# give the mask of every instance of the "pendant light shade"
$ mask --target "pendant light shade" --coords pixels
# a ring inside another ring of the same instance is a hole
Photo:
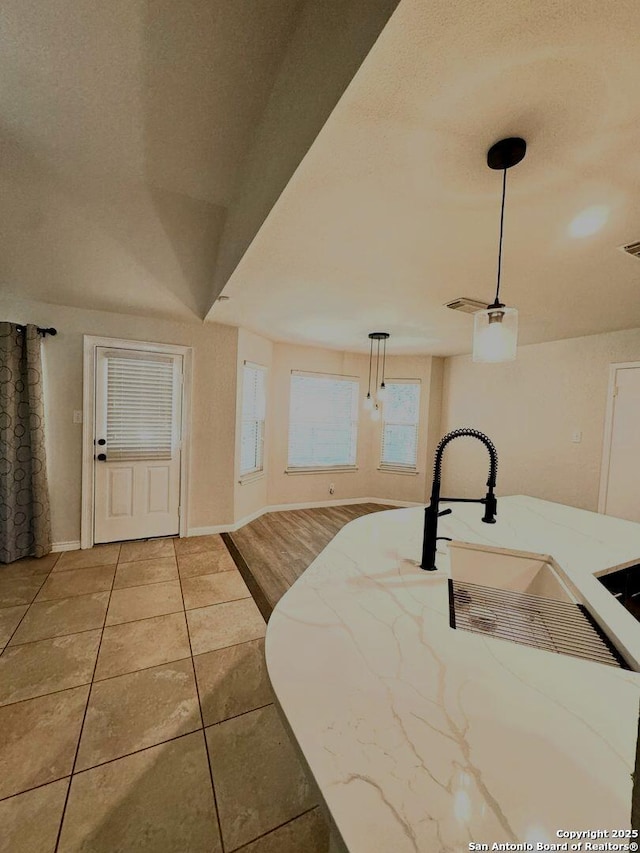
[[[487,164],[491,169],[503,171],[503,179],[500,224],[496,295],[492,304],[474,314],[473,362],[495,363],[516,359],[518,327],[518,311],[514,308],[506,307],[499,299],[501,276],[507,170],[521,161],[526,154],[526,142],[520,138],[508,138],[500,141],[491,147],[487,155]]]
[[[373,401],[371,397],[370,393],[368,393],[365,398],[363,404],[363,408],[367,411],[371,411],[373,408]]]
[[[492,363],[515,360],[517,349],[518,317],[518,309],[501,306],[498,310],[490,308],[476,312],[474,318],[473,361],[477,362]]]

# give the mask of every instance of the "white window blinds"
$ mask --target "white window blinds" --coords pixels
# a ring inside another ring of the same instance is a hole
[[[147,355],[139,357],[111,353],[106,356],[107,367],[106,374],[106,450],[108,460],[157,459],[171,458],[173,450],[176,397],[174,385],[174,359],[170,356]]]
[[[416,469],[419,417],[420,382],[416,380],[392,380],[386,382],[387,398],[383,407],[381,467]]]
[[[240,469],[241,476],[262,471],[264,462],[264,430],[266,395],[266,368],[259,366],[245,363],[243,367],[242,390]]]
[[[359,380],[349,377],[305,374],[293,372],[291,380],[290,416],[288,462],[288,469],[344,467],[355,467],[356,457]]]

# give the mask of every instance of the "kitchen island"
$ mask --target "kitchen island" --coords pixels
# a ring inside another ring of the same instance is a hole
[[[458,541],[551,555],[632,667],[626,670],[450,628],[448,546],[439,542],[438,572],[420,570],[424,509],[391,510],[355,520],[343,529],[278,603],[268,625],[266,641],[267,668],[281,711],[319,788],[336,833],[350,853],[434,853],[478,849],[477,844],[563,844],[562,831],[629,830],[640,695],[640,627],[638,623],[596,579],[595,574],[640,561],[640,525],[528,497],[499,498],[496,525],[482,524],[478,505],[453,504],[453,514],[441,518],[438,533]]]

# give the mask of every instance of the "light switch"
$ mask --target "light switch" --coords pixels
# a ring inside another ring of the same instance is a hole
[[[83,420],[83,412],[80,410],[74,410],[73,413],[73,423],[76,424],[82,424]]]
[[[572,435],[572,442],[575,443],[580,443],[582,439],[582,432],[578,430],[575,430]]]

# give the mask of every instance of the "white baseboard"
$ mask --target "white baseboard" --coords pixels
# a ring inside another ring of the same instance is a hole
[[[266,506],[232,523],[207,527],[189,528],[187,536],[196,536],[217,534],[225,532],[233,532],[267,513],[293,510],[368,503],[376,503],[396,507],[408,507],[423,506],[424,504],[417,502],[400,501],[388,499],[367,497],[351,498],[303,502]]]
[[[53,543],[51,550],[53,552],[60,552],[76,550],[80,549],[81,546],[80,541],[70,541],[66,542],[61,542]]]

